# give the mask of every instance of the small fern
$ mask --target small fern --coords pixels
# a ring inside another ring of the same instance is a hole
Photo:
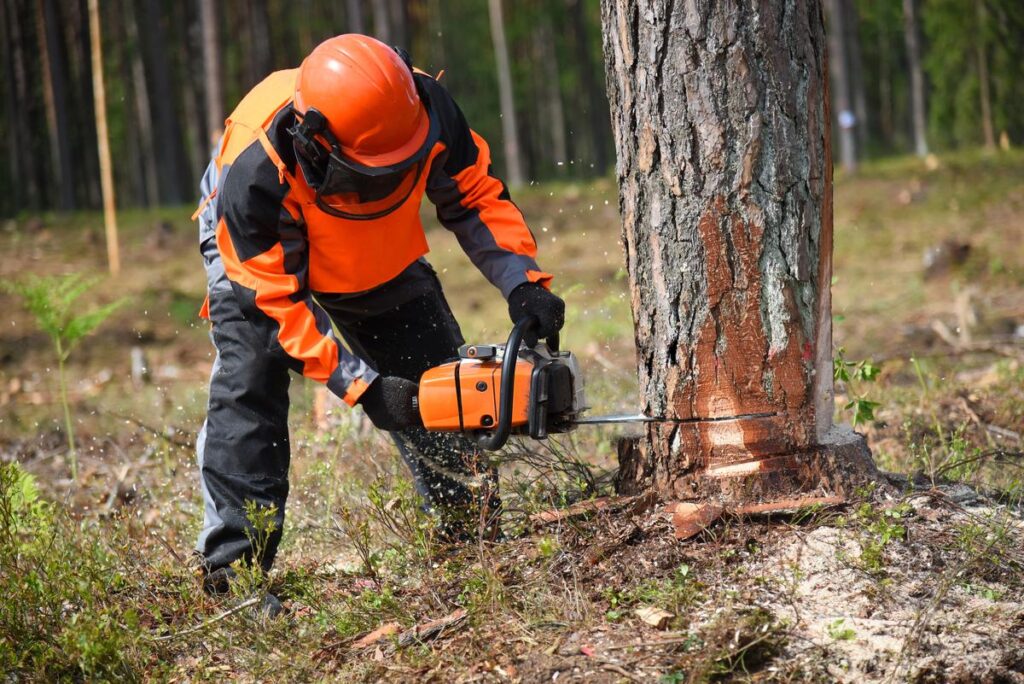
[[[4,289],[20,297],[26,309],[33,315],[39,328],[51,338],[58,361],[58,376],[68,441],[68,459],[73,479],[77,479],[77,457],[72,420],[68,401],[65,366],[72,350],[85,336],[92,332],[127,300],[122,299],[86,312],[80,312],[76,307],[77,300],[98,282],[99,278],[86,278],[77,273],[66,276],[31,276],[19,282],[3,285]]]

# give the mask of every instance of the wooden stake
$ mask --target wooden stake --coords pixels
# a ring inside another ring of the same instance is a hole
[[[112,173],[106,110],[98,0],[89,0],[88,4],[92,53],[92,68],[95,112],[105,227],[109,269],[112,275],[117,275],[120,270],[120,261],[116,219],[115,196]]]

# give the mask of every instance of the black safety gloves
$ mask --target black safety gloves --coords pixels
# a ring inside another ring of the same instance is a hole
[[[395,376],[381,376],[372,382],[357,401],[364,409],[374,426],[384,431],[393,431],[422,426],[422,421],[415,400],[418,390],[417,384],[407,379]]]
[[[517,323],[526,316],[535,316],[539,322],[537,327],[524,333],[524,341],[528,347],[536,346],[538,338],[547,338],[560,330],[564,323],[565,304],[563,300],[549,291],[538,283],[526,282],[513,289],[508,298],[509,312],[512,322]]]

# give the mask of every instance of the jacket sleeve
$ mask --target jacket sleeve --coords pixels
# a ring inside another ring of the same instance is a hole
[[[216,240],[226,273],[244,314],[255,327],[266,334],[268,347],[279,346],[291,359],[304,376],[325,384],[348,404],[353,405],[377,375],[366,363],[347,350],[334,335],[329,317],[313,300],[307,284],[308,246],[298,206],[288,195],[289,187],[280,181],[277,170],[259,146],[245,150],[224,174],[218,198]]]
[[[427,186],[427,195],[436,206],[439,221],[456,235],[461,247],[487,279],[507,298],[515,287],[525,282],[538,282],[548,288],[552,275],[540,270],[536,262],[537,247],[535,239],[518,207],[514,204],[504,183],[492,174],[490,150],[485,140],[470,128],[461,111],[446,90],[432,79],[421,77],[421,81],[428,90],[435,115],[440,117],[445,151],[435,159]]]

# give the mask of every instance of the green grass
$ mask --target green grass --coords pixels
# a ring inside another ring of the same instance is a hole
[[[207,325],[196,318],[205,283],[187,207],[121,213],[124,273],[97,286],[98,305],[129,295],[134,304],[119,311],[69,359],[69,397],[81,452],[80,484],[72,489],[57,453],[61,447],[58,383],[46,342],[9,295],[0,295],[9,319],[0,332],[0,667],[16,679],[112,681],[245,678],[287,681],[417,679],[436,671],[487,672],[560,658],[573,632],[612,634],[624,643],[642,629],[633,609],[648,604],[671,611],[674,645],[659,663],[663,681],[741,677],[774,661],[790,641],[789,625],[750,603],[774,585],[742,574],[772,540],[731,522],[699,546],[625,542],[595,565],[594,550],[628,532],[622,519],[572,521],[533,532],[528,514],[609,491],[607,470],[615,465],[615,427],[589,428],[528,450],[512,449],[502,470],[508,532],[525,535],[496,547],[472,544],[452,549],[436,543],[391,445],[356,413],[333,404],[324,429],[313,420],[318,390],[311,382],[293,381],[291,493],[277,570],[268,578],[255,577],[243,594],[216,601],[201,594],[189,554],[202,513],[190,443],[203,418],[211,356]],[[951,320],[956,295],[973,286],[982,316],[976,339],[986,340],[993,320],[1024,320],[1024,252],[1014,248],[1024,231],[1024,153],[942,155],[936,169],[910,157],[872,162],[836,186],[835,337],[853,368],[850,385],[839,383],[836,410],[855,398],[878,403],[862,426],[882,467],[931,479],[951,478],[998,490],[1006,501],[1019,501],[1024,489],[1018,444],[985,427],[1024,432],[1024,364],[1008,354],[954,353],[926,332],[934,319]],[[581,356],[594,413],[636,410],[633,332],[621,252],[614,182],[531,186],[515,196],[539,239],[539,264],[556,275],[555,288],[569,303],[563,345]],[[41,216],[41,227],[0,234],[0,278],[11,279],[29,263],[42,275],[103,271],[102,221],[96,213]],[[468,341],[502,341],[508,330],[506,305],[425,210],[434,263]],[[1005,592],[1006,579],[985,569],[1017,570],[1009,522],[999,516],[963,525],[938,550],[970,568],[951,584],[981,598]],[[863,552],[854,567],[883,583],[907,545],[913,512],[869,502],[843,513]],[[350,639],[391,620],[406,628],[461,607],[470,610],[468,625],[442,641],[390,651],[384,661],[348,651]],[[968,262],[931,281],[922,278],[922,250],[948,237],[971,241]],[[217,617],[268,583],[294,610],[287,620],[268,624],[249,611]],[[128,377],[131,346],[144,348],[154,377],[152,383],[133,388]],[[826,628],[833,643],[859,640],[851,623],[835,622]],[[172,226],[161,247],[151,237],[161,220]]]

